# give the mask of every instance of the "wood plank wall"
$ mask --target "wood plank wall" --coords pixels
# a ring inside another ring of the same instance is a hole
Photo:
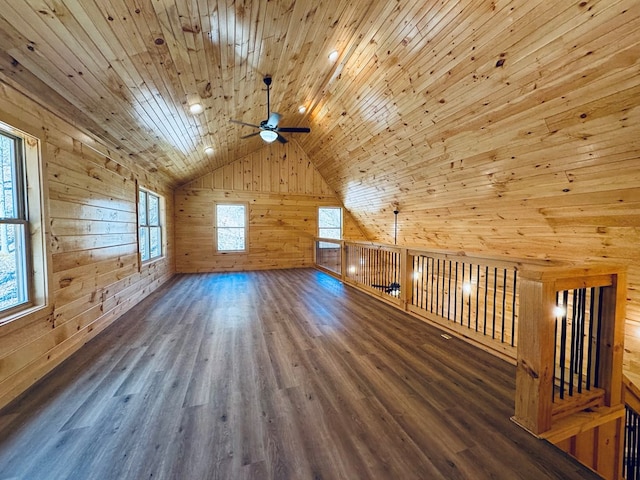
[[[278,143],[267,145],[259,151],[239,159],[176,190],[176,268],[178,272],[200,272],[281,268],[311,267],[313,263],[313,237],[317,235],[317,210],[319,206],[343,206],[295,140],[283,145]],[[217,254],[214,248],[214,205],[216,201],[233,201],[246,202],[249,206],[248,253],[229,254]],[[353,239],[365,239],[349,213],[344,214],[344,236]]]
[[[393,208],[400,207],[398,244],[480,254],[556,260],[579,264],[587,262],[621,263],[629,267],[625,368],[640,381],[640,93],[640,3],[634,0],[578,2],[465,2],[494,8],[457,16],[441,25],[458,31],[457,35],[437,36],[430,28],[424,36],[425,51],[397,41],[390,57],[398,65],[394,73],[375,52],[388,50],[383,42],[360,42],[341,74],[347,80],[331,89],[332,96],[343,101],[340,109],[328,110],[324,118],[314,119],[324,127],[323,135],[342,147],[338,153],[323,138],[312,136],[301,139],[301,145],[374,242],[393,243]],[[361,98],[382,110],[386,102],[407,128],[388,128],[384,135],[376,135],[377,122],[367,122],[352,113],[362,111]],[[368,91],[370,78],[384,78],[388,85],[378,81],[379,97]],[[453,12],[464,5],[444,1]],[[352,115],[349,124],[358,127],[342,129],[348,118],[342,112]]]
[[[0,408],[12,400],[125,312],[171,277],[174,271],[173,220],[173,194],[161,175],[146,173],[127,158],[123,158],[7,85],[0,82],[0,120],[39,138],[45,167],[45,200],[49,220],[47,238],[50,260],[50,307],[36,315],[30,315],[0,326]],[[166,256],[161,260],[140,266],[137,251],[136,183],[164,196],[166,209]]]

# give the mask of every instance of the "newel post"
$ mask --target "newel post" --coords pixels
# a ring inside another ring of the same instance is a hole
[[[554,370],[555,322],[554,311],[555,301],[555,286],[553,281],[545,281],[536,277],[535,272],[529,275],[524,270],[520,275],[520,301],[518,321],[515,415],[514,421],[534,434],[539,434],[550,429],[552,422],[552,409]]]
[[[602,339],[600,345],[600,362],[598,374],[600,385],[605,391],[605,405],[610,406],[618,405],[623,403],[623,364],[624,342],[624,331],[626,312],[626,296],[627,290],[626,271],[620,271],[611,276],[611,285],[603,288],[601,309],[602,315]]]

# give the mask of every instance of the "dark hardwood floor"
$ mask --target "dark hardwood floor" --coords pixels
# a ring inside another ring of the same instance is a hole
[[[515,368],[458,340],[441,338],[441,332],[312,269],[178,276],[116,322],[0,414],[0,479],[342,479],[581,479],[600,478],[547,443],[535,439],[509,421],[514,403]]]

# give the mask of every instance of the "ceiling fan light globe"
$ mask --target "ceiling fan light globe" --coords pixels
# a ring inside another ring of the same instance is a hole
[[[274,142],[278,137],[278,135],[275,131],[269,130],[263,130],[260,132],[260,136],[265,142],[270,143]]]

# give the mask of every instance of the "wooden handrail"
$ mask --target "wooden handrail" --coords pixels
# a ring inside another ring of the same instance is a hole
[[[557,291],[601,287],[599,331],[598,371],[599,387],[604,390],[603,405],[609,407],[620,405],[622,401],[622,363],[625,313],[626,274],[623,268],[597,265],[577,268],[525,269],[521,270],[520,311],[518,330],[518,355],[516,385],[516,412],[513,420],[528,430],[538,435],[551,430],[554,411],[553,394],[555,377],[556,321],[557,316],[555,312]],[[577,399],[573,401],[576,412],[593,407],[593,395],[583,395],[584,403],[581,409]]]
[[[532,433],[547,439],[608,478],[619,479],[622,463],[622,425],[624,414],[622,391],[622,363],[626,292],[626,271],[624,266],[602,264],[583,266],[568,265],[544,260],[530,260],[392,245],[360,241],[341,241],[340,274],[334,273],[344,281],[409,313],[516,364],[516,396],[514,421]],[[573,450],[586,431],[596,444],[580,452]],[[554,311],[559,298],[564,308],[572,306],[571,316]],[[640,412],[640,389],[636,389],[635,401]],[[505,312],[508,316],[510,330],[505,334]],[[338,244],[334,239],[316,239],[322,241]],[[498,311],[501,325],[495,325]],[[492,312],[491,325],[486,314]],[[347,257],[355,264],[348,266]],[[555,331],[559,324],[560,338]]]

